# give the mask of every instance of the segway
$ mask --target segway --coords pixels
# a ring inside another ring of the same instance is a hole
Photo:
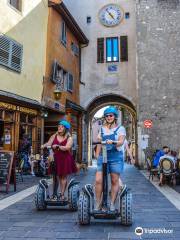
[[[93,186],[90,184],[86,184],[83,188],[80,194],[78,206],[78,216],[79,224],[82,225],[86,225],[90,224],[91,217],[94,217],[96,219],[116,219],[120,218],[120,221],[122,225],[124,225],[128,226],[132,225],[132,194],[129,189],[126,188],[123,192],[124,193],[119,192],[117,196],[116,201],[118,200],[118,206],[116,210],[114,211],[110,211],[108,201],[108,181],[107,162],[107,158],[106,141],[101,141],[103,142],[97,142],[93,144],[102,144],[103,158],[103,187],[102,206],[102,210],[98,210],[98,211],[94,209],[95,201],[95,196]],[[117,143],[117,141],[113,141],[113,145]]]
[[[53,195],[56,195],[56,199],[51,199],[50,197],[50,193],[49,188],[50,186],[46,179],[42,179],[40,180],[36,190],[35,193],[34,200],[36,209],[39,210],[46,210],[48,206],[55,206],[53,207],[59,206],[63,207],[68,206],[71,211],[77,211],[78,209],[79,188],[79,182],[73,179],[71,179],[68,185],[68,199],[66,200],[62,200],[60,194],[58,196],[57,192],[58,188],[58,184],[57,180],[56,175],[52,175],[55,179],[53,190]],[[48,147],[49,151],[51,148],[52,147]]]

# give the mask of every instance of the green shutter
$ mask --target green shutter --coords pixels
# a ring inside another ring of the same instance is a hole
[[[104,38],[98,38],[97,41],[97,63],[104,63]]]
[[[120,42],[121,56],[121,60],[122,62],[127,61],[128,61],[128,36],[120,36]]]

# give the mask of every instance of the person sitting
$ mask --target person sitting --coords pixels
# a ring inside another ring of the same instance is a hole
[[[156,152],[156,153],[153,159],[153,167],[156,168],[157,168],[161,157],[165,155],[165,154],[169,152],[169,147],[168,146],[164,146],[163,149],[160,150]]]
[[[176,167],[177,158],[176,155],[177,157],[177,152],[169,150],[168,153],[161,157],[160,156],[159,165],[158,164],[160,171],[160,177],[159,186],[162,186],[163,180],[163,173],[161,167],[160,169],[160,164],[163,159],[168,159],[173,162],[173,166],[174,164],[173,168],[175,171]]]

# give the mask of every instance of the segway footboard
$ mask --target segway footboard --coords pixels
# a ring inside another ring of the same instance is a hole
[[[122,195],[124,196],[120,196],[120,208],[121,224],[127,226],[133,225],[132,224],[132,193],[128,190]]]

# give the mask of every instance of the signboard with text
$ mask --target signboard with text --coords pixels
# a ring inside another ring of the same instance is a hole
[[[14,191],[16,191],[16,182],[14,160],[14,153],[13,151],[9,151],[1,150],[0,153],[0,185],[5,185],[6,187],[6,192],[8,192],[9,188],[10,180],[12,175],[14,175],[13,177],[14,187]]]

